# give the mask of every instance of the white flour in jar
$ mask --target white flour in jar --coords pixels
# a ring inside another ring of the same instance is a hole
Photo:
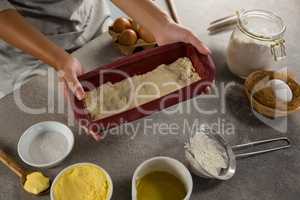
[[[280,64],[274,60],[281,60],[286,56],[283,35],[285,31],[285,25],[280,17],[270,12],[261,10],[247,10],[239,13],[239,17],[238,24],[231,37],[227,51],[227,63],[231,71],[242,78],[245,78],[254,71],[280,67]],[[272,49],[272,45],[277,44],[276,48]],[[275,55],[271,54],[273,50]]]
[[[29,148],[29,154],[33,163],[38,164],[43,164],[50,163],[56,161],[61,158],[66,154],[68,146],[68,142],[64,135],[60,133],[54,132],[44,132],[44,133],[37,135],[32,141]]]
[[[231,37],[227,51],[227,63],[230,70],[235,74],[242,78],[246,78],[251,72],[261,69],[267,69],[274,66],[275,62],[271,53],[270,42],[256,40],[244,35],[243,33],[238,30]]]
[[[186,145],[186,147],[189,151],[193,153],[194,157],[199,164],[209,173],[215,176],[218,176],[223,168],[226,169],[228,165],[228,159],[225,148],[220,144],[216,141],[210,138],[207,134],[200,132],[194,135],[194,136],[190,138],[190,143]]]

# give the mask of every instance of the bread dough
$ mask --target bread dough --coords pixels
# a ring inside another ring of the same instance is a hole
[[[104,118],[139,106],[164,96],[189,85],[201,79],[199,75],[195,70],[190,59],[186,57],[177,59],[174,63],[168,65],[162,64],[153,70],[147,73],[141,75],[137,75],[123,80],[114,84],[110,82],[103,84],[99,88],[89,91],[85,100],[86,107],[94,120]]]

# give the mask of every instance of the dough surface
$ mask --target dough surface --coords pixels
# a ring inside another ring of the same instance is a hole
[[[189,85],[201,79],[199,75],[195,70],[190,59],[186,57],[178,59],[169,65],[162,64],[153,70],[147,73],[141,75],[137,75],[123,80],[114,84],[109,82],[102,85],[99,88],[89,91],[85,100],[86,107],[94,120],[104,118],[139,106],[164,96]]]

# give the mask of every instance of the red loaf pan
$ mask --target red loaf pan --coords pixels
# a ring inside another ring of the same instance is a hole
[[[207,87],[212,84],[215,74],[215,66],[210,56],[206,56],[199,53],[192,45],[183,43],[175,43],[143,51],[120,59],[110,64],[98,68],[79,77],[80,82],[82,83],[85,91],[88,91],[98,87],[107,82],[115,83],[132,76],[146,73],[153,70],[161,64],[169,64],[181,57],[188,57],[190,58],[195,69],[202,79],[182,89],[140,106],[114,115],[103,119],[93,121],[91,117],[86,109],[83,101],[79,101],[74,97],[73,109],[76,117],[82,127],[87,130],[99,134],[103,131],[121,124],[136,120],[181,102],[187,100],[204,92]],[[127,73],[127,77],[118,73],[117,72]]]

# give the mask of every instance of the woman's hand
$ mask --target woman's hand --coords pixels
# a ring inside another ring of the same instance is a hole
[[[27,22],[21,14],[17,10],[13,9],[9,9],[0,12],[0,27],[6,27],[4,28],[0,28],[0,38],[9,44],[16,47],[49,65],[59,72],[61,72],[60,77],[66,84],[71,91],[75,94],[77,98],[81,100],[84,98],[85,94],[81,85],[77,77],[79,75],[83,72],[82,67],[78,60],[75,59],[62,48],[61,48],[51,41],[37,29]]]
[[[83,68],[80,62],[75,58],[71,56],[70,55],[63,66],[62,64],[62,68],[58,71],[60,79],[63,82],[64,86],[64,93],[66,98],[70,97],[69,96],[70,91],[78,98],[76,99],[82,100],[85,96],[86,95],[81,84],[80,83],[77,77],[83,73]],[[99,141],[102,137],[94,132],[87,130],[85,130],[85,131],[87,135],[91,135],[96,141]]]
[[[180,25],[173,22],[169,22],[165,27],[160,30],[162,31],[157,31],[154,35],[159,45],[162,45],[177,42],[182,42],[189,43],[195,46],[200,53],[207,55],[207,54],[211,54],[211,52],[207,46],[195,35],[192,31],[185,27]]]
[[[85,93],[82,86],[79,81],[78,78],[79,75],[83,74],[83,68],[80,62],[75,58],[71,56],[69,56],[69,57],[62,66],[59,72],[59,74],[61,81],[63,81],[65,85],[65,95],[67,95],[70,93],[67,91],[70,91],[76,96],[78,100],[82,100],[85,96]]]
[[[161,31],[157,31],[156,33],[153,33],[158,44],[161,45],[177,42],[182,42],[189,43],[196,47],[199,52],[205,55],[210,54],[211,54],[211,52],[207,46],[190,30],[187,28],[175,23],[170,20],[167,24]],[[204,92],[207,94],[211,93],[210,92],[210,87],[207,87]]]

